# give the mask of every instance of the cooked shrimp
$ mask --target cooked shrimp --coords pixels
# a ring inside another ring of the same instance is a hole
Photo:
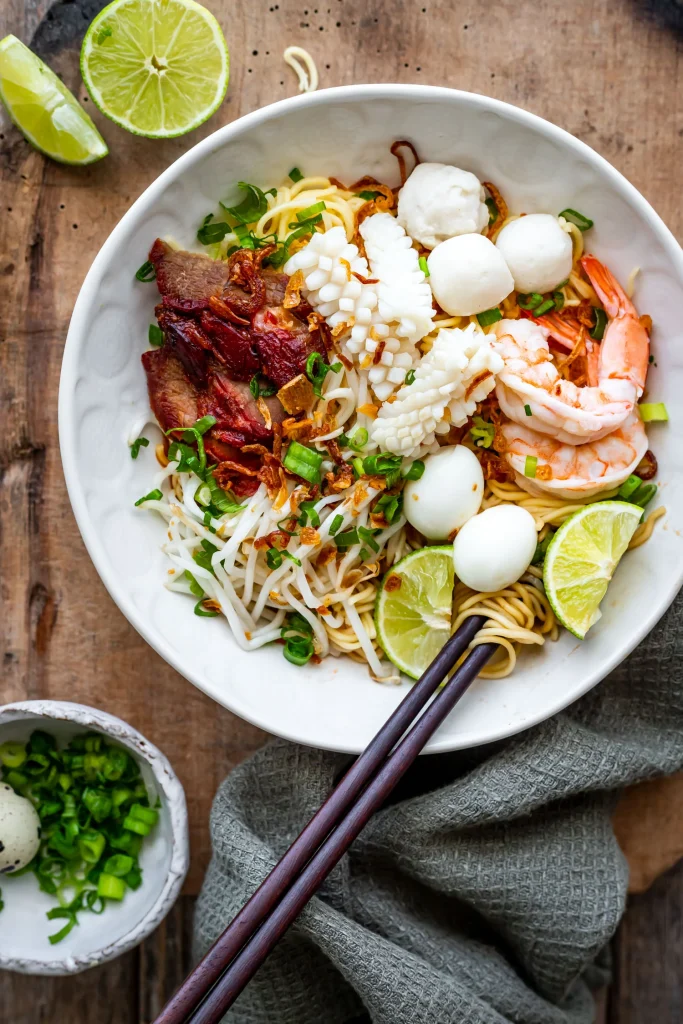
[[[611,318],[598,352],[593,344],[587,345],[588,385],[581,387],[570,381],[562,379],[552,359],[547,341],[549,332],[566,347],[578,339],[559,317],[499,321],[493,328],[494,345],[506,364],[498,379],[497,394],[501,408],[509,419],[569,444],[581,444],[600,439],[618,428],[630,414],[644,388],[649,356],[649,337],[631,301],[608,269],[593,256],[585,255],[581,262],[608,314]]]
[[[498,426],[496,435],[497,447],[506,449],[502,454],[515,472],[518,485],[531,493],[548,492],[557,497],[572,499],[589,497],[620,486],[634,470],[647,451],[648,443],[643,424],[636,411],[632,411],[624,423],[616,430],[601,439],[579,445],[565,444],[529,428],[509,421]],[[536,457],[535,477],[525,475],[527,457]]]

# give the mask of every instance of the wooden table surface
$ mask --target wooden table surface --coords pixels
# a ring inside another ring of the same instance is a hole
[[[296,79],[280,58],[285,45],[305,45],[317,60],[322,87],[368,81],[432,83],[471,90],[516,103],[559,124],[603,154],[643,192],[680,239],[683,229],[679,190],[683,160],[683,72],[680,4],[631,0],[548,0],[544,3],[419,0],[207,0],[223,27],[231,50],[231,84],[222,108],[204,127],[184,138],[160,143],[133,137],[94,113],[79,79],[78,52],[84,28],[104,3],[97,0],[1,0],[0,37],[12,31],[39,53],[81,97],[108,141],[111,156],[89,169],[71,169],[43,160],[5,120],[0,125],[0,615],[3,637],[2,703],[23,698],[65,698],[103,708],[130,721],[168,754],[186,787],[192,828],[192,868],[185,895],[160,930],[137,951],[75,980],[32,980],[8,974],[0,975],[0,1020],[20,1024],[46,1021],[73,1024],[141,1024],[152,1019],[188,967],[192,901],[208,858],[208,811],[217,784],[231,768],[262,743],[264,735],[191,687],[145,644],[110,600],[86,553],[66,496],[57,443],[57,391],[62,350],[72,306],[92,259],[116,222],[142,190],[182,152],[227,121],[296,91]],[[660,878],[647,893],[634,898],[614,943],[615,981],[601,1002],[600,1019],[616,1024],[679,1024],[683,1018],[683,871],[679,866]]]

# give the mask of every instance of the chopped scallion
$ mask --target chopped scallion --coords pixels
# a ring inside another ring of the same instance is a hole
[[[630,500],[631,496],[638,490],[643,483],[642,479],[638,475],[632,474],[627,479],[620,487],[618,491],[618,497],[626,501]]]
[[[641,403],[638,407],[642,421],[645,422],[666,422],[669,418],[665,403],[658,403]]]
[[[158,489],[154,489],[144,496],[140,498],[134,503],[136,507],[139,506],[148,501],[157,500],[163,500],[163,493]]]
[[[281,551],[275,547],[271,547],[266,552],[266,562],[269,569],[274,570],[278,568],[282,565],[283,560]]]
[[[551,299],[547,299],[540,304],[534,311],[536,316],[541,316],[550,311],[551,310],[555,309],[555,302]]]
[[[332,520],[329,530],[330,535],[334,536],[343,524],[343,516],[340,514],[336,514]]]
[[[525,414],[528,418],[532,415],[532,411],[530,405],[525,403],[524,408]]]
[[[321,477],[320,468],[324,456],[312,449],[295,441],[291,441],[283,461],[283,467],[290,472],[301,477],[314,484],[320,483]]]
[[[534,478],[536,475],[538,458],[534,456],[525,456],[524,475],[530,478]]]
[[[539,293],[531,293],[529,294],[519,294],[517,300],[519,307],[527,311],[534,310],[543,303],[543,296]]]
[[[320,201],[298,212],[296,215],[297,220],[300,224],[316,216],[326,210],[326,205],[324,201]]]
[[[297,183],[303,179],[303,175],[298,167],[294,167],[289,173],[289,177],[292,182]]]
[[[423,460],[417,459],[411,465],[407,472],[403,475],[405,480],[410,481],[420,480],[425,470],[425,464]]]
[[[145,261],[138,269],[135,274],[136,279],[141,282],[150,282],[156,279],[156,271],[154,265],[149,261]]]
[[[595,324],[590,333],[591,337],[597,340],[602,340],[604,335],[605,329],[607,325],[607,316],[604,309],[595,306],[594,310],[595,320]]]
[[[487,310],[477,314],[477,319],[481,327],[486,327],[502,319],[502,312],[497,308]]]
[[[567,208],[560,212],[559,216],[578,227],[582,232],[588,230],[593,226],[594,222],[579,212],[571,208]]]
[[[147,447],[149,444],[149,440],[144,437],[140,437],[135,440],[131,446],[131,459],[137,459],[139,452],[141,447]]]
[[[407,373],[405,379],[404,384],[407,386],[411,386],[415,379],[415,370],[411,368]]]
[[[427,260],[424,256],[420,256],[418,262],[419,266],[426,278],[430,278],[430,272],[428,266]]]
[[[164,343],[164,334],[160,327],[156,324],[150,323],[148,330],[148,343],[154,347],[162,347]]]

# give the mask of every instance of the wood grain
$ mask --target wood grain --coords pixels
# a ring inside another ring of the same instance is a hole
[[[60,466],[56,428],[57,389],[62,348],[74,299],[95,253],[130,203],[172,160],[217,127],[259,106],[295,93],[296,79],[280,58],[285,44],[306,45],[318,63],[322,86],[367,81],[425,82],[473,90],[516,103],[558,123],[602,153],[644,193],[679,238],[683,237],[683,215],[678,192],[683,155],[681,38],[664,24],[666,5],[642,0],[546,0],[542,7],[506,0],[488,4],[463,0],[456,6],[444,0],[207,0],[225,29],[231,51],[231,86],[221,110],[201,129],[182,139],[159,143],[133,137],[93,112],[112,154],[88,170],[61,167],[32,152],[6,120],[0,126],[0,622],[3,664],[0,701],[39,697],[68,698],[107,709],[130,721],[169,755],[186,787],[192,828],[192,869],[187,891],[196,892],[208,857],[208,812],[214,789],[227,771],[262,743],[263,735],[190,687],[143,642],[109,599],[88,558],[70,510]],[[140,952],[73,982],[3,979],[0,985],[0,1017],[21,1024],[44,1020],[149,1021],[187,962],[187,917],[183,908]],[[102,5],[101,0],[4,0],[0,8],[0,37],[11,31],[34,46],[90,106],[78,77],[77,52],[83,27]],[[682,849],[671,839],[681,822],[667,819],[665,842],[649,843],[655,826],[637,829],[643,804],[672,806],[683,790],[679,783],[656,784],[636,794],[630,819],[625,804],[616,818],[640,888]],[[681,935],[660,963],[647,957],[647,911],[638,916],[637,942],[627,916],[619,950],[628,975],[642,962],[638,980],[643,995],[658,985],[665,998],[681,971]],[[683,893],[665,877],[636,906],[671,915],[683,908]],[[633,1015],[633,991],[608,1020],[634,1024],[655,1018]],[[682,1015],[660,1008],[657,1024],[679,1024]]]

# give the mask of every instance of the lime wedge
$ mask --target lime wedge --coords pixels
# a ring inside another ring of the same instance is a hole
[[[548,547],[544,564],[544,584],[547,596],[558,620],[578,638],[583,639],[589,629],[601,616],[599,606],[617,566],[640,522],[642,510],[639,506],[619,501],[605,501],[586,506],[575,513],[559,528]]]
[[[173,137],[191,131],[212,115],[223,101],[229,77],[229,54],[221,28],[212,14],[193,0],[115,0],[96,16],[85,34],[81,54],[81,73],[91,97],[102,113],[127,130],[151,138]]]
[[[0,97],[12,121],[34,147],[53,159],[66,164],[83,165],[95,162],[108,154],[106,144],[90,118],[72,94],[50,68],[15,36],[9,35],[0,41]]]
[[[425,547],[408,555],[387,572],[377,599],[375,617],[378,639],[387,656],[402,672],[417,680],[449,638],[451,627],[454,579],[453,550],[451,545]]]

